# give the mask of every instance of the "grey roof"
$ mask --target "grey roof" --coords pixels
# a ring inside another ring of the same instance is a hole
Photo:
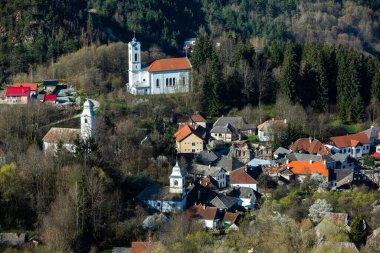
[[[123,247],[113,247],[112,252],[113,253],[129,253],[133,252],[131,250],[131,248]]]
[[[257,158],[253,159],[247,164],[247,166],[252,167],[258,167],[262,165],[274,165],[276,161],[272,160],[271,160],[255,159]]]
[[[142,227],[145,229],[155,229],[161,225],[169,223],[169,218],[167,217],[162,213],[159,214],[157,213],[154,214],[149,216],[143,221]]]
[[[204,187],[198,183],[194,183],[188,190],[186,202],[186,206],[189,207],[193,206],[195,204],[206,204],[210,202],[217,194],[213,191],[205,187]]]
[[[228,124],[229,124],[234,128],[237,130],[245,130],[249,129],[250,125],[247,124],[242,117],[221,117],[214,123],[213,127],[220,126],[225,126]]]
[[[232,171],[239,168],[245,165],[236,159],[230,157],[224,156],[222,156],[220,160],[217,162],[216,166],[221,167],[227,171]]]
[[[346,161],[347,158],[348,160],[350,156],[349,154],[345,154],[337,153],[331,156],[331,157],[334,161],[344,163],[342,162]]]
[[[218,156],[213,151],[203,150],[198,154],[196,158],[198,162],[205,163],[203,164],[208,164],[214,162],[218,159]]]
[[[336,187],[338,188],[346,184],[348,184],[352,182],[353,180],[354,170],[352,169],[337,169],[334,171],[336,174]]]
[[[283,155],[288,154],[290,153],[293,152],[288,149],[281,147],[280,147],[276,149],[273,154],[276,155],[278,155],[285,154]]]
[[[235,129],[229,124],[224,125],[226,126],[216,126],[211,129],[211,133],[225,133],[223,134],[231,133],[235,132]]]
[[[175,201],[178,200],[178,201],[182,200],[182,195],[180,194],[174,194],[169,192],[170,188],[171,187],[159,187],[155,185],[151,186],[149,186],[142,191],[137,197],[138,199],[142,201],[147,200],[171,200]]]
[[[378,134],[380,133],[380,127],[371,127],[368,129],[361,132],[366,134],[368,138],[378,138]]]
[[[234,197],[224,195],[226,194],[219,193],[214,199],[212,199],[210,203],[216,207],[222,209],[229,209],[235,205],[236,205],[237,201],[238,200]]]
[[[295,153],[291,153],[285,156],[291,161],[310,161],[316,162],[314,161],[323,162],[325,159],[327,162],[331,162],[335,161],[329,156],[323,156],[311,154]]]
[[[229,196],[230,196],[238,198],[247,198],[251,199],[251,202],[256,202],[261,198],[261,194],[253,189],[252,188],[244,187],[238,187],[240,188],[235,188],[231,190],[226,194]]]
[[[203,165],[195,164],[194,167],[194,173],[197,174],[205,176],[210,176],[214,177],[218,176],[218,175],[222,170],[225,171],[224,169],[220,167],[212,166]]]

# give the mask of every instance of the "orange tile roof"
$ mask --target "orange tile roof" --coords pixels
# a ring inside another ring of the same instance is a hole
[[[328,175],[328,171],[325,164],[322,162],[315,162],[311,163],[307,161],[291,161],[287,166],[293,174],[304,175],[310,175],[314,173],[318,173],[325,177],[329,176]]]
[[[159,242],[132,242],[131,251],[133,253],[147,253],[151,252],[156,249],[158,248]]]
[[[148,67],[147,71],[150,72],[172,71],[175,70],[190,70],[192,67],[189,60],[185,57],[186,58],[174,58],[160,59],[155,61]]]
[[[14,83],[13,87],[30,87],[31,91],[37,91],[38,85],[38,83]]]
[[[180,126],[178,131],[175,133],[176,141],[179,142],[180,142],[190,135],[193,134],[197,136],[198,137],[203,140],[204,139],[199,136],[194,128],[188,125],[182,125],[184,126]]]
[[[235,184],[255,184],[258,182],[246,172],[244,167],[230,172],[229,176],[230,178],[230,183]]]
[[[352,147],[354,147],[358,145],[359,143],[364,144],[370,144],[370,141],[368,137],[365,133],[359,133],[355,134],[349,135],[344,136],[332,137],[330,139],[334,144],[337,148]]]

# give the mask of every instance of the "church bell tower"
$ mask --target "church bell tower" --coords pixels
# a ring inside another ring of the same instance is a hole
[[[184,194],[185,192],[185,172],[183,171],[182,170],[179,165],[177,161],[174,167],[173,167],[171,175],[169,176],[170,184],[170,193],[179,194]]]
[[[94,110],[94,105],[92,101],[90,100],[86,100],[84,104],[83,113],[82,111],[81,118],[81,137],[83,141],[85,141],[91,138],[95,143],[96,139],[96,114]]]
[[[139,73],[141,70],[141,46],[140,42],[136,40],[135,36],[129,44],[128,42],[129,58],[129,62],[128,60],[129,66],[129,85],[130,87],[139,80]]]

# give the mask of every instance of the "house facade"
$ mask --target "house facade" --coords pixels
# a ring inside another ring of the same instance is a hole
[[[361,132],[361,133],[343,136],[333,137],[330,138],[329,144],[333,153],[348,154],[355,158],[357,157],[361,157],[370,153],[370,148],[371,142],[367,135],[365,133]]]
[[[194,173],[197,178],[205,178],[208,176],[212,177],[217,183],[219,189],[225,188],[227,185],[227,183],[226,170],[220,167],[209,166],[205,165],[194,165]]]
[[[226,117],[222,116],[213,124],[213,128],[211,130],[211,137],[216,140],[222,140],[225,142],[230,142],[238,139],[243,135],[253,135],[255,132],[255,126],[250,124],[247,124],[242,117]]]
[[[258,191],[257,182],[251,175],[247,173],[246,168],[242,168],[229,172],[229,177],[230,187],[236,187],[234,188],[245,187],[250,188],[256,191]]]
[[[131,93],[135,95],[163,94],[188,92],[190,89],[190,72],[192,67],[190,62],[187,57],[181,58],[176,58],[160,59],[155,61],[146,67],[143,67],[141,63],[141,43],[134,38],[128,43],[129,55],[129,81],[127,84],[127,90]]]
[[[197,132],[197,130],[190,126],[186,125],[181,127],[180,128],[176,133],[175,135],[176,139],[176,147],[177,153],[198,153],[204,150],[204,140],[201,135]]]
[[[31,91],[30,87],[7,87],[6,93],[6,97],[5,102],[8,104],[28,104],[30,101],[30,95]]]
[[[259,141],[264,142],[270,141],[273,140],[273,135],[275,130],[285,128],[287,125],[287,120],[280,120],[270,119],[272,120],[268,120],[261,124],[257,127],[258,131]]]

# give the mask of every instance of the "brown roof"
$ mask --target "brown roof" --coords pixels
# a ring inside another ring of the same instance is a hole
[[[269,126],[276,125],[282,127],[286,127],[287,125],[286,120],[279,120],[271,119],[273,120],[268,120],[263,123],[259,125],[258,125],[257,129],[260,131],[267,131],[267,129]]]
[[[202,186],[207,188],[213,191],[219,192],[218,191],[218,183],[215,179],[210,176],[205,177],[207,178],[202,179],[200,183]]]
[[[293,151],[306,151],[311,154],[316,154],[325,155],[329,154],[329,149],[318,140],[317,139],[307,138],[300,138],[290,145],[289,149]]]
[[[48,132],[43,138],[42,140],[45,142],[49,143],[53,143],[57,144],[61,142],[61,143],[66,144],[74,144],[77,139],[80,138],[81,133],[81,129],[63,128],[51,128]]]
[[[245,168],[241,168],[230,172],[229,176],[230,178],[230,183],[235,184],[239,184],[237,183],[244,184],[256,184],[257,182],[254,178],[249,175],[245,170]]]
[[[239,213],[227,212],[226,212],[224,216],[224,220],[226,221],[230,221],[232,225],[233,224],[234,224],[239,216]]]
[[[332,137],[330,139],[334,144],[337,148],[351,147],[355,147],[360,144],[370,144],[370,141],[368,137],[365,133],[359,133],[355,134],[349,135],[344,136]]]
[[[185,138],[192,134],[196,135],[198,137],[203,140],[204,139],[200,136],[199,135],[193,127],[186,125],[182,126],[180,126],[178,131],[175,133],[176,141],[179,142],[183,141]]]
[[[183,123],[200,122],[207,122],[206,120],[201,114],[197,113],[198,114],[194,114],[190,116],[184,117],[179,119],[178,122]]]
[[[153,250],[157,249],[159,244],[159,242],[132,242],[131,251],[131,253],[149,253]]]
[[[185,57],[181,58],[174,58],[160,59],[155,61],[148,67],[147,71],[150,72],[172,71],[175,70],[190,70],[192,66],[191,65],[189,60]]]
[[[38,85],[38,83],[14,83],[14,87],[30,87],[31,91],[37,91]]]
[[[201,204],[199,204],[191,207],[186,211],[189,218],[201,218],[207,220],[214,220],[216,216],[217,212],[217,208],[215,207],[206,206]]]

